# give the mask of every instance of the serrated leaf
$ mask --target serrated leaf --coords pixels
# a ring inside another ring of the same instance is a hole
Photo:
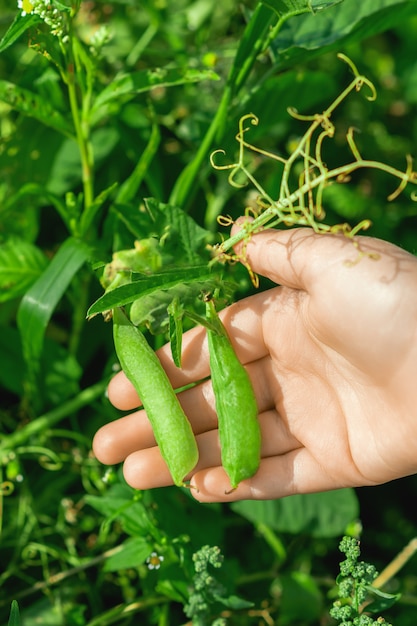
[[[148,92],[156,87],[165,87],[176,86],[188,83],[199,82],[206,80],[218,80],[219,76],[211,70],[190,68],[153,68],[116,76],[109,85],[100,92],[95,101],[91,110],[91,124],[95,124],[108,114],[109,109],[108,105],[113,102],[119,100],[127,100],[138,94]]]
[[[14,109],[27,116],[34,118],[46,125],[56,130],[69,138],[73,138],[73,129],[71,124],[67,121],[63,115],[50,106],[49,102],[39,95],[29,90],[25,89],[5,80],[0,80],[0,99]]]
[[[11,238],[4,243],[0,245],[0,302],[2,302],[22,296],[41,274],[48,262],[45,256],[37,246],[16,237],[17,238]]]
[[[87,313],[87,317],[91,317],[95,315],[117,307],[123,306],[137,299],[137,298],[146,296],[160,289],[168,289],[180,283],[188,283],[198,281],[206,281],[214,278],[214,273],[205,265],[181,268],[176,268],[153,274],[149,276],[145,276],[136,273],[132,273],[133,282],[118,287],[106,293],[92,304]]]
[[[150,294],[141,296],[133,302],[130,308],[129,317],[134,325],[146,325],[149,330],[154,334],[162,333],[166,331],[169,323],[169,317],[168,310],[176,299],[184,307],[188,307],[192,308],[201,292],[206,291],[214,291],[218,285],[211,276],[210,280],[190,282],[184,283],[180,282],[169,288],[161,287],[156,291]]]
[[[13,22],[3,37],[0,42],[0,53],[7,49],[10,46],[17,40],[19,39],[24,32],[33,26],[43,21],[41,19],[38,15],[34,14],[23,16],[19,13],[15,18]]]
[[[182,250],[180,255],[190,263],[194,263],[198,262],[199,256],[197,252],[203,242],[207,241],[209,232],[203,228],[181,208],[171,204],[162,203],[153,198],[145,198],[145,204],[148,210],[155,218],[159,225],[159,231],[164,233],[165,246],[171,252],[175,254],[178,249]]]

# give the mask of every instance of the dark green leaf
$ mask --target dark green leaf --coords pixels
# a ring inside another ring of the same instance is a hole
[[[47,265],[47,260],[45,256],[37,246],[16,237],[14,237],[0,245],[0,302],[2,302],[22,296],[41,274]]]
[[[374,614],[382,612],[388,609],[396,603],[401,597],[401,593],[396,594],[392,594],[384,592],[370,585],[366,588],[370,594],[377,597],[370,603],[366,605],[366,610]]]
[[[206,80],[218,80],[218,75],[211,70],[188,68],[153,68],[122,75],[115,77],[109,85],[101,91],[95,101],[91,111],[91,123],[95,124],[110,113],[109,104],[120,99],[127,100],[140,93],[148,92],[156,87],[167,87],[174,86]]]
[[[23,16],[19,13],[15,18],[13,22],[3,37],[0,42],[0,53],[7,49],[11,45],[28,29],[42,21],[38,15],[34,14]]]
[[[212,276],[210,280],[183,283],[179,283],[167,289],[163,287],[152,293],[140,297],[133,302],[129,312],[129,317],[134,325],[146,325],[149,330],[154,334],[166,332],[169,321],[169,309],[175,299],[188,309],[195,310],[199,298],[202,292],[213,292],[219,285]],[[179,316],[178,323],[181,324]]]
[[[179,298],[178,297],[174,297],[167,309],[169,317],[169,337],[171,352],[175,364],[179,369],[181,366],[182,337],[183,331],[183,326],[182,322],[183,314],[183,307]]]
[[[262,0],[262,3],[269,7],[281,16],[289,14],[302,12],[311,10],[311,0]]]
[[[319,623],[322,612],[323,604],[321,591],[313,577],[304,572],[298,571],[294,571],[287,575],[283,575],[279,577],[279,585],[281,589],[280,607],[281,613],[280,623],[283,626],[290,626],[301,623],[315,625]]]
[[[103,190],[94,200],[91,204],[82,215],[80,221],[79,232],[80,236],[84,236],[88,231],[96,215],[106,201],[117,187],[118,183],[114,183],[107,188]]]
[[[39,361],[42,350],[45,331],[51,316],[55,308],[74,276],[87,259],[90,252],[89,248],[81,241],[70,237],[62,245],[46,269],[25,295],[20,304],[17,316],[17,322],[22,340],[23,352],[28,368],[30,378],[34,381],[36,377],[39,365]]]
[[[203,228],[183,210],[175,205],[161,203],[153,198],[145,198],[145,204],[148,210],[154,217],[159,224],[159,229],[164,238],[164,246],[172,253],[176,256],[181,250],[181,258],[185,259],[190,263],[197,263],[199,259],[197,252],[203,242],[207,241],[209,233]]]
[[[19,213],[19,218],[22,211],[22,204],[28,212],[33,213],[34,208],[44,203],[51,204],[57,210],[64,222],[69,227],[68,213],[64,202],[60,197],[48,192],[43,185],[36,183],[25,183],[16,192],[6,199],[2,205],[2,212],[7,213],[11,213],[13,209]],[[10,219],[16,221],[16,215],[14,214]],[[24,222],[22,230],[28,230]]]
[[[62,114],[50,106],[49,102],[39,95],[5,80],[0,80],[0,99],[14,109],[27,116],[35,118],[39,121],[68,137],[73,137],[73,130],[72,126]]]
[[[115,519],[119,520],[125,532],[132,536],[144,536],[152,532],[153,526],[152,522],[142,502],[134,499],[135,491],[125,484],[117,483],[110,488],[104,496],[85,495],[85,502],[101,513],[106,518],[106,524],[110,524]]]
[[[8,626],[20,626],[21,623],[20,618],[19,606],[16,600],[13,600],[11,604],[11,609],[9,618],[8,622]]]
[[[417,2],[408,0],[363,0],[359,3],[355,0],[344,0],[341,4],[333,7],[328,11],[321,11],[313,15],[304,15],[292,20],[287,21],[272,46],[272,51],[276,61],[276,68],[282,68],[291,66],[298,61],[305,63],[314,56],[335,49],[340,50],[340,46],[369,37],[393,27],[413,15],[417,14]]]
[[[48,191],[59,196],[65,194],[81,182],[82,178],[82,167],[78,143],[73,139],[64,140],[57,153],[50,169],[50,173],[47,185]],[[108,128],[99,128],[94,131],[91,136],[91,142],[96,166],[112,152],[120,138],[115,128]]]
[[[217,594],[213,594],[213,598],[218,602],[230,609],[235,610],[241,610],[250,608],[254,606],[254,603],[246,600],[235,595],[232,595],[224,597]]]
[[[309,5],[313,13],[319,12],[331,7],[344,1],[345,0],[309,0]]]
[[[109,572],[118,571],[131,568],[136,568],[144,563],[146,559],[150,554],[152,550],[152,546],[147,540],[142,537],[133,537],[124,541],[119,551],[112,555],[106,560],[103,568],[105,572]]]
[[[0,386],[19,396],[22,392],[22,378],[21,373],[24,368],[24,361],[22,355],[20,336],[16,329],[4,326],[0,326]]]
[[[183,268],[176,268],[147,276],[132,274],[133,282],[114,289],[106,293],[94,303],[87,311],[87,316],[91,317],[99,313],[118,307],[123,306],[138,298],[143,297],[161,289],[165,290],[175,286],[180,283],[188,283],[198,281],[204,281],[212,279],[214,275],[206,265]]]
[[[125,203],[130,202],[134,199],[143,180],[156,153],[160,143],[160,132],[157,124],[153,122],[149,139],[149,140],[138,162],[130,176],[120,185],[116,200],[117,203]]]
[[[279,500],[265,501],[244,501],[231,504],[233,510],[246,518],[255,524],[262,523],[277,531],[295,534],[305,533],[314,537],[333,537],[342,535],[350,522],[358,517],[359,509],[355,491],[347,489],[324,493],[301,495],[296,495]]]

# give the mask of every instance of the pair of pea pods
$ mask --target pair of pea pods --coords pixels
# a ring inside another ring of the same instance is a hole
[[[113,312],[113,332],[115,349],[122,369],[137,391],[152,426],[157,444],[172,476],[175,485],[184,487],[186,478],[196,466],[199,456],[197,444],[191,425],[182,408],[163,367],[141,331],[131,323],[123,311],[117,307]],[[217,415],[222,464],[230,480],[232,491],[242,481],[254,475],[259,467],[261,438],[256,400],[248,374],[236,355],[225,328],[219,317],[212,299],[206,299],[206,316],[209,324],[207,329],[211,375]]]

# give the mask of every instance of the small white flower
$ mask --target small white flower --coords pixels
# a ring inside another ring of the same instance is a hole
[[[159,569],[161,564],[164,559],[163,555],[159,555],[155,552],[152,552],[148,558],[146,559],[146,563],[148,567],[148,569],[152,570],[155,569]]]
[[[33,11],[33,6],[30,0],[18,0],[18,7],[21,11],[21,16],[25,16],[29,14]]]

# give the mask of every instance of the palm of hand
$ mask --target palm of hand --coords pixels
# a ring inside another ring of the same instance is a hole
[[[241,301],[224,311],[223,319],[242,361],[246,364],[255,388],[263,437],[261,466],[255,477],[243,483],[233,493],[221,466],[212,391],[209,381],[181,394],[181,400],[198,436],[200,460],[192,479],[194,497],[203,501],[282,497],[287,495],[384,482],[417,471],[416,452],[411,444],[415,400],[410,399],[411,374],[417,363],[417,299],[414,295],[417,278],[417,260],[393,246],[370,238],[362,241],[381,257],[376,261],[366,256],[354,265],[345,262],[356,258],[356,249],[342,237],[315,235],[305,229],[287,232],[267,231],[255,236],[247,247],[247,258],[254,270],[283,285]],[[125,460],[125,477],[134,487],[145,488],[168,484],[170,479],[142,411],[103,427],[96,437],[94,448],[101,461],[113,463]],[[194,329],[185,336],[182,371],[173,366],[166,348],[160,352],[161,360],[176,387],[208,376],[208,358],[203,329]],[[109,389],[110,398],[118,408],[132,409],[138,399],[122,375],[116,376]]]

